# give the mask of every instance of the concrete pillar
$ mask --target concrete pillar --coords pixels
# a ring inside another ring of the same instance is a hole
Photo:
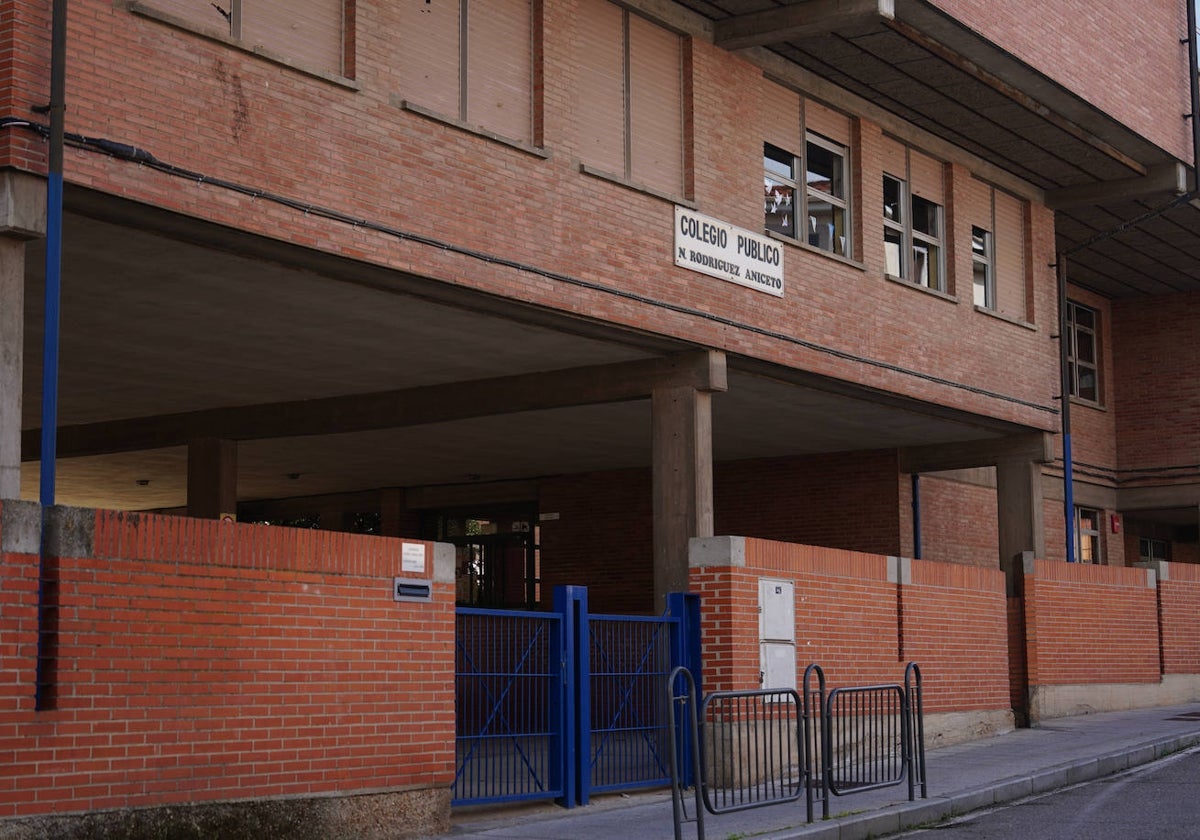
[[[688,548],[691,537],[713,537],[711,393],[698,391],[692,386],[656,388],[652,394],[652,445],[654,588],[656,609],[663,609],[667,593],[688,591]]]
[[[0,171],[0,499],[18,499],[20,494],[21,442],[23,375],[25,240],[44,237],[46,225],[46,184],[43,178],[12,170]]]
[[[999,532],[1000,565],[1006,576],[1008,596],[1021,595],[1020,585],[1023,577],[1023,554],[1030,551],[1037,558],[1045,558],[1045,544],[1042,489],[1040,464],[1028,459],[1016,457],[1001,459],[996,464],[997,494],[997,513]]]
[[[189,442],[188,453],[187,501],[188,515],[192,517],[215,519],[227,515],[237,516],[237,441],[213,438],[202,438]]]

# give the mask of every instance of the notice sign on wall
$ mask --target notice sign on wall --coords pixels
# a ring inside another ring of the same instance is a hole
[[[782,246],[767,237],[720,221],[714,218],[675,206],[675,265],[781,297],[784,293],[783,272],[783,251]]]

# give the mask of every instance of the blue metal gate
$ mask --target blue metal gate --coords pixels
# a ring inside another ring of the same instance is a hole
[[[669,595],[667,611],[660,617],[589,615],[585,587],[556,587],[553,613],[458,608],[456,628],[456,775],[452,792],[453,804],[478,804],[553,797],[568,807],[587,803],[592,793],[669,784],[670,714],[664,699],[667,674],[679,664],[699,674],[699,607],[697,595]]]

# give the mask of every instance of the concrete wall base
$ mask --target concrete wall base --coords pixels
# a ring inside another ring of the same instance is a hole
[[[209,837],[225,840],[262,840],[282,836],[294,840],[393,840],[448,832],[450,828],[450,793],[448,789],[421,789],[406,791],[336,797],[257,800],[203,804],[182,804],[140,809],[122,809],[69,816],[44,816],[0,821],[0,840],[82,840],[86,838],[117,837],[127,840],[202,840]]]
[[[1185,704],[1200,701],[1200,675],[1166,675],[1159,683],[1131,684],[1099,684],[1030,686],[1030,717],[1032,722],[1062,717],[1093,713]]]
[[[1013,731],[1015,727],[1014,716],[1011,708],[1002,710],[985,710],[966,712],[954,712],[925,715],[925,742],[927,750],[958,744],[1002,734]]]

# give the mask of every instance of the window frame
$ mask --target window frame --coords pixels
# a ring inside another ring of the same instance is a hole
[[[883,195],[888,195],[887,184],[889,180],[897,184],[897,205],[903,214],[901,220],[889,219],[886,210],[889,205],[885,198],[883,205],[883,217],[885,260],[885,273],[911,284],[945,294],[949,293],[945,264],[945,206],[913,194],[908,173],[903,178],[885,170],[882,175]],[[935,232],[923,231],[914,226],[917,200],[923,202],[934,210]],[[892,272],[888,264],[887,251],[889,231],[899,237],[899,261],[899,274]],[[916,254],[920,247],[926,254],[924,278],[915,277],[917,266]],[[930,278],[930,268],[934,276]]]
[[[1066,326],[1068,378],[1068,392],[1071,399],[1098,406],[1102,405],[1101,371],[1100,314],[1099,310],[1073,300],[1067,300]],[[1080,393],[1080,368],[1091,370],[1094,381],[1094,396],[1088,396]],[[1078,351],[1080,335],[1089,335],[1094,358],[1090,361],[1080,360]],[[1091,314],[1092,326],[1081,324],[1076,314],[1081,310]]]
[[[853,259],[853,217],[850,184],[850,150],[847,145],[811,131],[804,131],[803,136],[804,149],[802,156],[767,141],[763,143],[764,201],[764,229],[770,234],[774,234],[843,259]],[[840,192],[826,191],[810,185],[811,164],[814,147],[832,155],[837,163],[835,177],[830,179],[831,184],[840,184]],[[790,192],[792,225],[790,232],[768,224],[767,219],[771,212],[767,205],[772,195],[772,180]],[[834,221],[828,247],[822,246],[819,231],[808,229],[816,220],[809,209],[817,204],[829,205],[831,218],[841,217],[841,234]],[[790,170],[790,176],[767,167],[769,159],[783,165],[785,158]],[[802,238],[799,233],[802,223],[806,232]]]
[[[996,311],[995,243],[994,232],[977,225],[972,225],[973,298],[975,306],[992,311]],[[982,238],[982,247],[978,247],[977,242]],[[982,284],[980,281],[982,271]],[[982,289],[982,302],[980,299]]]
[[[1103,565],[1103,542],[1101,538],[1102,510],[1075,505],[1074,518],[1075,558],[1076,562],[1098,565]],[[1090,559],[1084,559],[1084,540],[1085,536],[1091,546]],[[1094,528],[1084,528],[1084,515],[1094,517]]]
[[[1139,537],[1138,549],[1139,553],[1139,560],[1143,562],[1158,561],[1168,562],[1170,558],[1170,541],[1159,538],[1149,537]],[[1155,548],[1161,548],[1161,556],[1156,555]]]

